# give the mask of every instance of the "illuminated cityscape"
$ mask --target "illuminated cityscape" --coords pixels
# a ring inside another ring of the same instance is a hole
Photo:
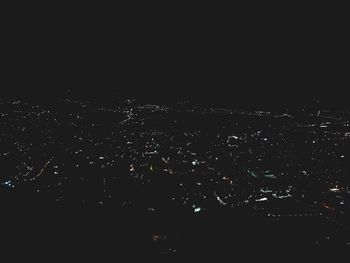
[[[0,105],[1,118],[0,161],[2,172],[0,180],[1,203],[3,207],[29,207],[40,211],[51,210],[77,218],[97,210],[97,214],[106,215],[97,221],[114,231],[124,230],[123,238],[131,239],[133,250],[148,254],[190,254],[208,247],[217,251],[229,250],[227,243],[240,247],[266,248],[271,247],[350,247],[350,184],[349,177],[350,111],[329,109],[271,111],[204,107],[181,102],[168,105],[158,105],[142,103],[135,99],[94,101],[75,99],[67,97],[51,103],[38,103],[22,100],[1,100]],[[26,218],[21,218],[19,224],[26,224]],[[87,222],[91,219],[81,219]]]
[[[202,9],[205,3],[197,3],[194,8],[172,4],[170,8],[157,3],[133,4],[132,8],[89,5],[88,1],[78,5],[21,3],[15,3],[14,8],[3,7],[0,92],[0,231],[2,263],[24,256],[25,261],[43,261],[143,262],[170,262],[249,262],[251,257],[270,262],[275,258],[280,262],[294,258],[302,262],[327,254],[335,261],[350,250],[350,120],[348,61],[350,53],[347,35],[347,16],[337,11],[348,10],[337,5],[334,11],[329,2],[321,11],[322,3],[282,6],[276,3],[249,3],[247,8],[208,4],[208,10]]]

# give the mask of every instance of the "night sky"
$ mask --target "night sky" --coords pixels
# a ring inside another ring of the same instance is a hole
[[[96,97],[110,96],[114,94],[125,97],[143,97],[160,100],[173,100],[188,99],[228,105],[239,103],[251,103],[262,106],[274,104],[292,104],[296,101],[310,102],[319,99],[331,105],[345,103],[344,94],[349,83],[346,64],[348,54],[341,21],[313,20],[301,20],[295,17],[284,18],[282,14],[280,18],[262,20],[230,17],[219,20],[196,20],[184,22],[180,19],[156,20],[150,22],[116,19],[115,24],[99,24],[92,20],[65,21],[62,17],[47,23],[42,20],[31,22],[13,20],[7,21],[11,28],[5,42],[7,49],[2,81],[3,95],[25,96],[45,98],[61,96],[69,88],[81,96]]]

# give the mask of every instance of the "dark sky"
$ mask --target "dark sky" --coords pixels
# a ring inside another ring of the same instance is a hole
[[[8,48],[2,86],[3,94],[10,94],[43,97],[59,96],[68,88],[83,96],[109,96],[115,93],[128,96],[175,100],[185,98],[207,101],[231,103],[231,102],[267,104],[276,103],[290,103],[303,100],[307,101],[316,97],[332,103],[344,103],[345,92],[349,84],[347,59],[348,55],[346,38],[340,24],[331,24],[324,20],[314,20],[299,22],[295,20],[239,20],[216,22],[195,20],[186,23],[155,21],[150,23],[142,22],[120,21],[108,28],[92,22],[79,20],[64,24],[59,21],[46,25],[41,20],[28,25],[23,23],[9,29],[10,37],[5,38]]]

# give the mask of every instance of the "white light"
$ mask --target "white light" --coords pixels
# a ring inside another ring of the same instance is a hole
[[[202,208],[198,207],[194,209],[195,214],[196,213],[201,211],[201,209]]]
[[[9,181],[3,182],[2,185],[5,185],[10,187],[14,187],[14,186],[10,180]]]
[[[337,187],[333,187],[335,188],[330,188],[329,191],[334,192],[338,192],[341,190]]]
[[[267,201],[268,199],[265,197],[263,197],[263,198],[255,200],[255,201],[259,202],[263,201]]]

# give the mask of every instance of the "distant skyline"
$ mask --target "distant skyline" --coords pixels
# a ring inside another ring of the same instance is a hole
[[[248,68],[218,66],[213,60],[205,64],[196,64],[189,66],[185,63],[169,65],[171,61],[167,64],[159,65],[145,64],[129,67],[122,65],[113,72],[105,72],[109,68],[83,67],[70,74],[60,73],[55,68],[51,71],[43,69],[31,70],[25,74],[19,71],[11,77],[9,81],[2,84],[2,96],[11,95],[15,96],[38,97],[44,98],[49,97],[62,96],[68,88],[75,94],[79,94],[83,97],[100,97],[118,95],[125,97],[135,97],[166,101],[190,99],[207,103],[221,103],[227,105],[231,103],[244,103],[262,106],[273,104],[282,104],[307,103],[319,99],[324,103],[336,106],[347,104],[347,79],[334,69],[320,68],[321,67],[307,69],[302,65],[295,65],[294,73],[290,65],[285,69],[285,64],[277,65],[261,65],[258,70],[252,66]]]

